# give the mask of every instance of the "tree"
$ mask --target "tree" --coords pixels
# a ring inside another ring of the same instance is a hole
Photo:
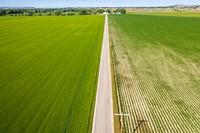
[[[83,9],[80,9],[79,11],[79,15],[87,15],[87,10]]]
[[[116,9],[115,11],[114,9],[113,13],[117,13]]]
[[[7,15],[11,14],[11,10],[6,10],[6,15]]]
[[[46,16],[51,16],[53,14],[50,12],[46,14],[48,15]]]
[[[5,10],[0,10],[0,16],[5,16],[6,15]]]
[[[55,12],[55,15],[58,16],[61,14],[61,11],[59,10]]]
[[[111,13],[111,10],[109,9],[106,10],[107,13]]]
[[[102,9],[100,9],[96,11],[98,12],[96,13],[101,13],[101,14],[106,11]]]
[[[70,15],[75,15],[75,13],[73,12],[68,12],[67,15],[72,16]]]
[[[28,11],[27,14],[29,16],[33,16],[34,15],[33,11]]]
[[[126,10],[123,8],[119,8],[115,10],[117,11],[116,12],[123,14],[126,14]]]

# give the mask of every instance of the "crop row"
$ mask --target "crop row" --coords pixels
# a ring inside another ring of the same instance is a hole
[[[165,133],[174,132],[199,132],[200,126],[199,115],[200,105],[198,89],[199,71],[197,63],[187,56],[179,53],[172,47],[167,47],[158,43],[158,40],[153,40],[158,44],[154,45],[147,41],[145,42],[144,34],[146,34],[150,31],[138,31],[142,30],[142,24],[149,23],[143,20],[147,16],[138,16],[138,19],[131,22],[131,19],[137,16],[130,16],[122,16],[121,18],[114,16],[110,16],[111,30],[113,34],[114,53],[116,62],[115,63],[117,74],[118,87],[122,111],[124,113],[130,114],[130,117],[123,117],[123,126],[124,132],[133,132],[135,129],[137,133],[150,132],[167,132]],[[140,21],[141,27],[137,28],[133,25],[134,21],[138,25],[137,21]],[[137,128],[137,127],[143,119],[145,121]],[[158,21],[163,19],[161,18],[155,18]],[[171,21],[177,18],[171,18]],[[165,36],[167,39],[171,36]],[[129,19],[129,22],[124,20]],[[165,28],[166,31],[162,31],[163,33],[167,31]]]

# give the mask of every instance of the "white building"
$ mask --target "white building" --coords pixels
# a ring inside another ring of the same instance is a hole
[[[109,14],[108,12],[103,12],[104,15]]]

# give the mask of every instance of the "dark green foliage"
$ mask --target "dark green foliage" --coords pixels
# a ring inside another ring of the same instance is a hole
[[[5,16],[6,14],[5,10],[0,10],[0,16]]]
[[[111,13],[111,10],[109,9],[107,9],[106,12]]]
[[[70,16],[72,15],[76,15],[75,14],[74,12],[70,12],[66,14]]]
[[[34,15],[34,11],[27,11],[26,15],[29,16],[33,16]]]
[[[101,14],[106,11],[102,9],[98,9],[97,11],[96,9],[96,12]]]
[[[61,15],[61,11],[59,10],[57,11],[55,11],[55,16],[57,16]]]
[[[126,10],[123,8],[118,8],[117,10],[116,8],[116,13],[126,14]]]
[[[52,14],[53,13],[49,12],[48,11],[47,16],[51,16]]]
[[[87,10],[85,9],[80,9],[79,11],[79,15],[87,15]]]

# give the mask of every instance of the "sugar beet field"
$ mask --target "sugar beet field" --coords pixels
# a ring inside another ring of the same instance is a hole
[[[101,48],[104,23],[104,16],[75,16],[71,17],[0,17],[0,103],[0,133],[7,132],[15,133],[28,132],[46,132],[50,133],[61,132],[80,132],[89,132],[91,131],[94,108],[97,81]]]
[[[136,15],[113,15],[109,16],[110,31],[111,41],[113,49],[113,57],[116,73],[116,77],[121,107],[119,111],[126,114],[130,113],[130,117],[128,116],[122,117],[122,131],[130,133],[134,131],[138,133],[148,133],[152,132],[159,133],[200,133],[200,18],[181,16],[177,17],[169,16],[156,16]],[[139,128],[135,128],[140,124]],[[142,124],[139,122],[144,121]]]

